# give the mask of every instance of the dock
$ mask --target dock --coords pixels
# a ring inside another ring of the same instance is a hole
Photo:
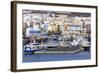
[[[83,50],[84,50],[84,48],[75,46],[71,47],[65,47],[53,48],[46,49],[38,51],[35,51],[34,54],[58,54],[71,53],[77,53]]]

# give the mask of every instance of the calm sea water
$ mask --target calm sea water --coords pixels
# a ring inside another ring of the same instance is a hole
[[[76,54],[39,54],[27,55],[23,55],[23,61],[24,63],[29,62],[40,62],[53,61],[58,61],[71,60],[78,60],[91,59],[91,55],[90,52],[86,51],[81,52]]]

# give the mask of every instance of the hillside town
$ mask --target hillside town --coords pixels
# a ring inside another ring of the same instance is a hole
[[[24,52],[27,53],[27,51],[32,51],[32,54],[37,53],[64,53],[75,53],[84,50],[84,51],[88,51],[90,50],[91,42],[91,14],[89,13],[70,12],[60,11],[52,11],[30,10],[23,10],[23,40]]]

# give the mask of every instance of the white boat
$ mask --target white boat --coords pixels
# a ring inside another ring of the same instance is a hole
[[[37,44],[39,43],[31,43],[24,46],[24,51],[37,51],[43,49],[45,47],[42,45]]]

